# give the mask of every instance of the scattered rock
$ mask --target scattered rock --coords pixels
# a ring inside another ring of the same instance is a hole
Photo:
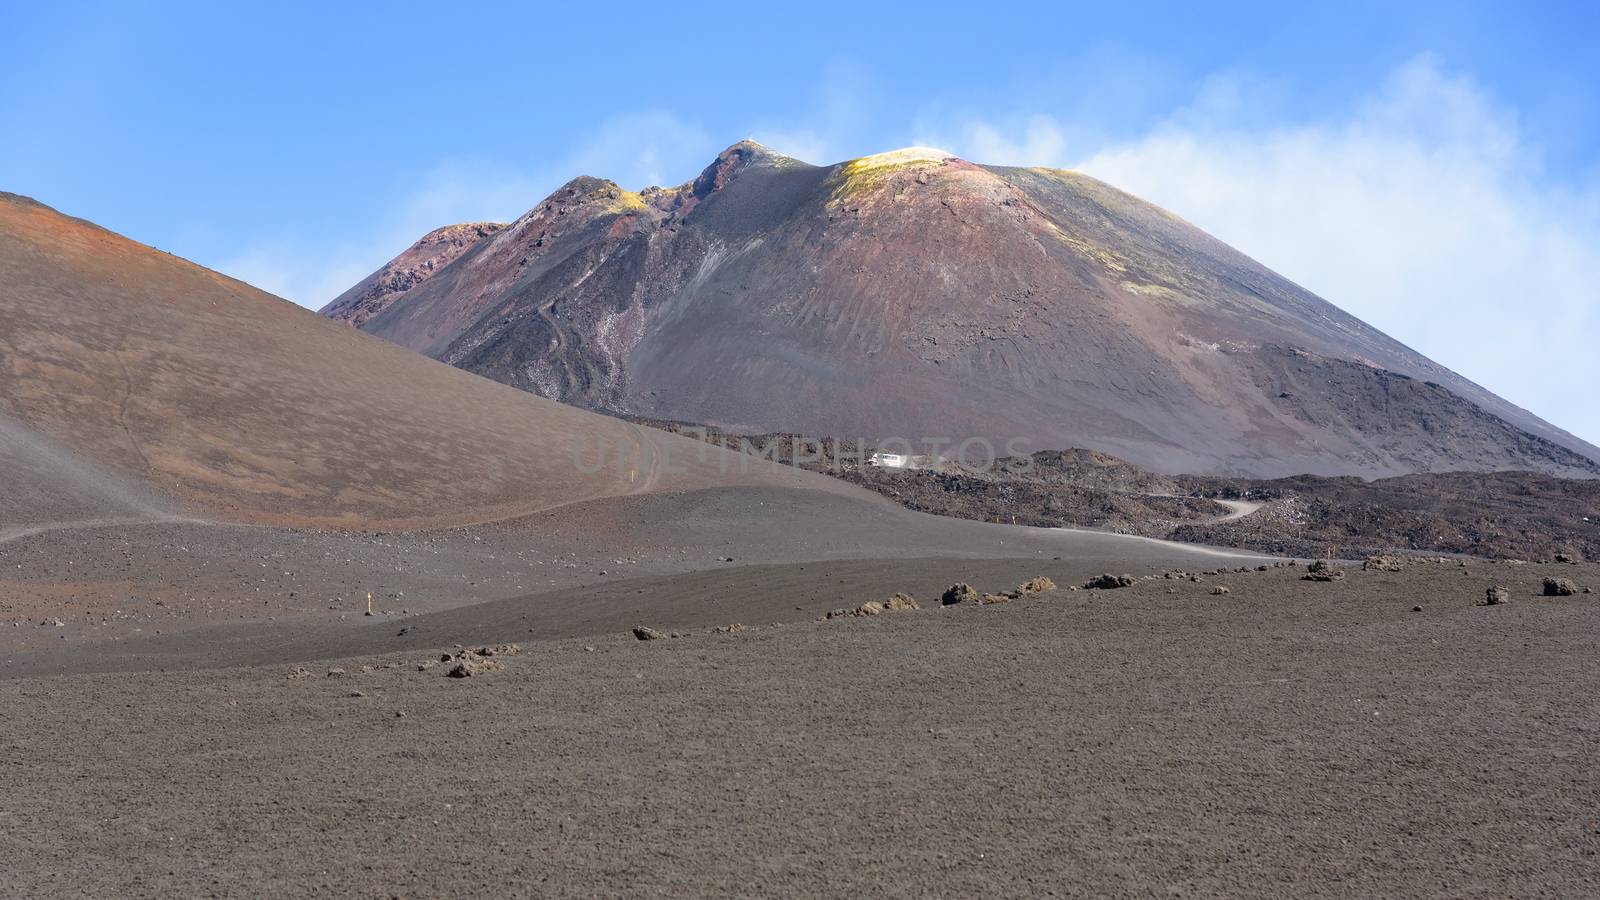
[[[1114,589],[1131,586],[1137,582],[1131,575],[1119,575],[1103,574],[1089,580],[1082,586],[1086,589],[1097,589],[1101,590]]]
[[[485,657],[515,655],[520,653],[521,649],[520,645],[513,643],[480,648],[474,651],[479,657]]]
[[[941,604],[945,606],[967,604],[977,604],[981,602],[981,598],[978,592],[967,583],[958,583],[948,588],[941,597]]]
[[[1419,605],[1415,605],[1411,608],[1413,612],[1423,612],[1423,607]]]
[[[343,677],[346,673],[343,668],[330,668],[327,672],[327,677]]]
[[[666,635],[648,626],[640,625],[633,628],[632,634],[640,641],[647,641],[664,639]]]
[[[470,677],[474,675],[503,669],[503,664],[493,657],[513,655],[520,652],[520,646],[515,644],[504,644],[471,649],[461,649],[454,653],[443,654],[438,662],[455,664],[446,672],[447,677],[459,678]],[[427,661],[418,666],[418,671],[425,671],[434,667],[438,663]]]
[[[291,680],[296,680],[314,677],[313,673],[301,666],[295,666],[287,673],[286,677]]]
[[[742,624],[738,623],[734,623],[729,625],[716,627],[713,632],[719,634],[733,634],[740,633],[746,630]]]
[[[870,617],[893,611],[903,611],[920,609],[920,605],[910,594],[898,593],[886,601],[869,601],[852,610],[840,609],[829,612],[825,618],[830,619],[853,617]]]
[[[1016,589],[1016,594],[1023,596],[1047,592],[1056,590],[1057,586],[1049,577],[1037,576],[1019,584]]]
[[[883,604],[886,611],[903,611],[920,609],[920,605],[911,594],[897,593]]]
[[[1370,556],[1363,562],[1363,571],[1401,572],[1404,568],[1403,561],[1400,557],[1384,556]]]
[[[1543,582],[1543,595],[1548,597],[1553,596],[1571,596],[1578,593],[1579,589],[1575,583],[1569,579],[1547,578]]]
[[[1511,595],[1509,590],[1500,586],[1495,586],[1487,589],[1484,600],[1478,604],[1484,606],[1501,605],[1509,602]]]
[[[1220,586],[1220,585],[1213,588],[1211,592],[1212,595],[1226,595],[1231,593],[1231,589],[1226,586]]]
[[[978,602],[982,605],[989,605],[1009,603],[1015,598],[1012,594],[1004,593],[984,593]]]
[[[454,665],[446,674],[451,678],[465,678],[500,670],[504,667],[498,660],[479,658],[471,655],[467,655]]]
[[[1580,561],[1575,554],[1567,552],[1557,552],[1554,557],[1554,562],[1564,564],[1576,564]]]
[[[1331,582],[1343,579],[1346,574],[1341,570],[1336,570],[1327,560],[1316,560],[1307,567],[1307,574],[1302,576],[1302,580],[1321,582]]]

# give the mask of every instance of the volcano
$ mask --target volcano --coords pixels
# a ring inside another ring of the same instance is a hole
[[[703,423],[734,431],[793,431],[951,448],[976,437],[1003,451],[1090,447],[1159,471],[1275,476],[1304,473],[1376,476],[1426,471],[1524,469],[1592,478],[1600,451],[1417,353],[1162,209],[1076,172],[977,165],[938,150],[913,148],[826,166],[808,165],[746,140],[729,148],[689,184],[634,192],[597,177],[572,180],[511,225],[483,235],[446,264],[421,270],[408,261],[427,254],[432,235],[324,309],[324,313],[395,343],[540,396],[613,413]],[[378,282],[390,284],[376,308],[369,300]]]

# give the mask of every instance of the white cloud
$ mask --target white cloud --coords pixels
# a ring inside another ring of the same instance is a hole
[[[1067,146],[1065,129],[1052,117],[1036,113],[1020,122],[1002,125],[980,120],[967,122],[956,134],[944,134],[924,123],[918,123],[913,144],[946,148],[966,158],[987,164],[1009,166],[1065,165]]]
[[[308,254],[302,247],[281,241],[262,245],[209,266],[214,269],[268,292],[313,308],[318,308],[368,275],[376,266],[363,270],[358,263],[325,260],[314,254]]]
[[[861,142],[864,137],[874,134],[882,122],[874,109],[877,91],[874,74],[862,66],[843,60],[834,60],[826,65],[810,95],[803,113],[775,122],[766,118],[757,118],[748,137],[783,154],[816,165],[826,165],[892,148]]]
[[[758,128],[750,135],[751,139],[769,148],[792,158],[815,165],[828,165],[833,161],[830,141],[814,130],[808,128],[786,129],[767,126]]]
[[[1400,68],[1366,100],[1341,116],[1286,125],[1238,124],[1249,115],[1256,86],[1214,78],[1193,103],[1141,137],[1097,147],[1070,147],[1071,127],[1045,115],[1002,126],[972,120],[937,138],[964,155],[987,162],[1072,166],[1172,210],[1246,253],[1436,360],[1591,442],[1600,443],[1600,398],[1596,397],[1600,334],[1600,194],[1593,185],[1555,177],[1543,170],[1538,148],[1519,132],[1516,116],[1468,79],[1448,75],[1432,60],[1420,59]]]
[[[734,139],[714,139],[698,124],[687,122],[670,113],[657,111],[616,117],[608,120],[578,144],[575,150],[556,162],[542,167],[551,189],[579,174],[609,178],[630,189],[654,185],[675,185],[694,177]],[[544,198],[542,194],[525,206]]]

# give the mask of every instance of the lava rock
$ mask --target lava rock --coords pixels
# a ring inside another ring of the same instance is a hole
[[[521,652],[521,646],[514,643],[482,647],[474,651],[479,657],[485,657],[515,655]]]
[[[977,604],[981,602],[981,598],[978,592],[967,583],[957,583],[948,588],[941,597],[941,604],[945,606],[967,604]]]
[[[1569,579],[1545,578],[1543,582],[1543,595],[1548,597],[1557,596],[1572,596],[1579,592],[1578,586]]]
[[[1404,566],[1402,559],[1398,557],[1386,556],[1373,556],[1367,558],[1363,564],[1363,571],[1399,572],[1403,570]]]
[[[1120,575],[1102,574],[1086,582],[1083,586],[1086,589],[1108,590],[1132,586],[1137,581],[1130,575]]]
[[[885,611],[903,611],[920,609],[920,605],[911,594],[897,593],[883,604]]]
[[[1302,576],[1302,580],[1318,582],[1331,582],[1340,580],[1345,577],[1345,573],[1341,570],[1334,569],[1332,565],[1326,560],[1317,560],[1309,565],[1306,574]]]
[[[1042,576],[1037,576],[1017,585],[1016,594],[1024,596],[1053,591],[1058,587],[1052,579]]]
[[[466,678],[501,670],[503,665],[497,660],[477,658],[472,656],[466,656],[459,661],[445,674],[451,678]]]

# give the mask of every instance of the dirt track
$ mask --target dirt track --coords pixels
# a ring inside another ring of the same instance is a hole
[[[164,525],[57,531],[17,539],[0,550],[0,675],[95,669],[210,666],[329,657],[390,648],[400,627],[415,628],[410,646],[432,627],[440,642],[488,637],[483,629],[514,625],[513,636],[555,637],[625,627],[634,609],[664,625],[703,624],[706,611],[770,621],[825,613],[837,595],[898,590],[891,573],[916,571],[919,558],[1035,560],[1051,574],[1078,580],[1104,571],[1143,572],[1168,567],[1201,568],[1261,561],[1260,556],[1091,532],[1081,534],[978,523],[913,513],[872,495],[845,497],[819,492],[733,488],[680,494],[651,494],[575,505],[515,523],[427,534],[343,534],[234,526]],[[651,589],[651,579],[687,577],[694,588]],[[818,581],[813,563],[847,563]],[[367,591],[374,592],[378,617],[363,616]]]
[[[0,893],[17,896],[292,895],[616,894],[1110,896],[1594,896],[1600,888],[1600,824],[1596,821],[1600,608],[1591,597],[1536,599],[1537,567],[1415,565],[1402,574],[1352,572],[1343,583],[1308,584],[1290,569],[1194,582],[1157,580],[1114,592],[1059,592],[1003,606],[933,610],[642,643],[625,634],[530,644],[499,673],[449,680],[422,650],[342,663],[344,677],[287,678],[288,666],[186,673],[15,679],[0,682],[8,790],[0,793]],[[1515,589],[1508,606],[1474,606],[1491,582]],[[1594,583],[1600,567],[1567,567],[1557,573]]]
[[[1222,522],[1235,521],[1253,514],[1263,508],[1266,504],[1259,502],[1218,499],[1214,501],[1229,508],[1229,513],[1216,519],[1215,522]]]

